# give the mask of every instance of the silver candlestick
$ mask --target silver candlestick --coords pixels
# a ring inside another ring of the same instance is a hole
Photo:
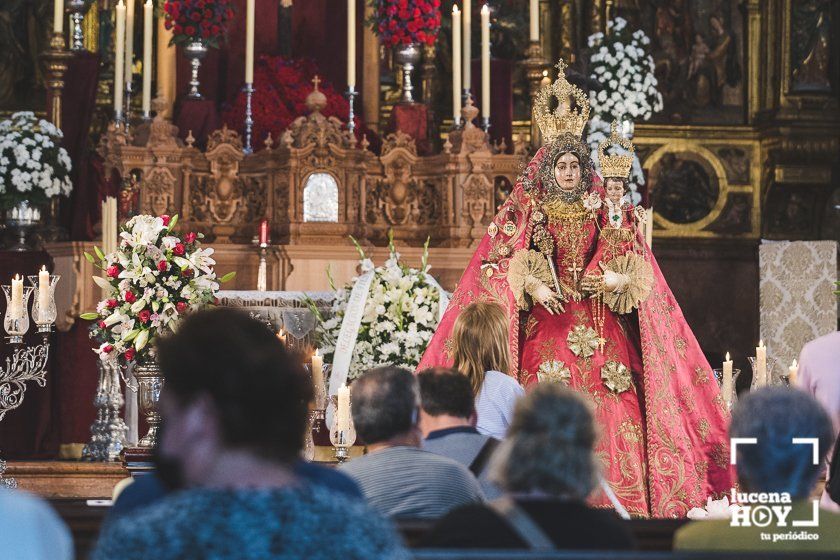
[[[252,115],[252,98],[254,91],[253,83],[246,83],[244,89],[246,96],[245,119],[244,123],[245,125],[245,142],[243,150],[244,154],[252,154],[253,150],[251,141],[252,135],[252,130],[254,122]]]
[[[354,117],[355,119],[354,108],[354,99],[358,94],[355,90],[355,86],[348,86],[348,89],[345,93],[349,103],[348,124],[348,129],[351,133],[354,133],[355,128]]]
[[[125,84],[124,95],[124,122],[125,132],[128,133],[130,124],[131,114],[131,100],[133,89],[133,82],[131,78],[131,67],[126,68],[127,75]]]
[[[115,461],[119,459],[120,452],[126,447],[128,427],[120,415],[120,410],[125,402],[122,392],[120,380],[120,366],[114,362],[107,362],[98,360],[99,378],[96,395],[93,402],[97,410],[97,416],[91,427],[91,438],[81,454],[84,459],[95,461]]]
[[[89,6],[89,0],[66,0],[65,4],[67,12],[71,14],[73,25],[73,29],[71,39],[71,50],[77,51],[84,50],[84,33],[82,23],[86,12]]]
[[[486,134],[488,134],[488,142],[489,140],[489,131],[491,127],[489,117],[483,117],[482,120],[482,127]]]

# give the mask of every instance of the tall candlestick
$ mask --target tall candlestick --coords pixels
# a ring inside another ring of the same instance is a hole
[[[115,66],[114,77],[114,108],[115,116],[119,121],[122,117],[123,109],[124,77],[125,26],[126,24],[126,8],[122,0],[119,0],[115,10],[115,55],[114,62]]]
[[[464,90],[469,90],[471,87],[471,0],[463,0],[463,31],[462,44],[463,66],[462,70],[463,74],[462,80]]]
[[[53,33],[58,34],[63,34],[64,14],[64,0],[54,0],[54,8],[53,29]]]
[[[16,274],[12,280],[11,289],[11,300],[10,304],[11,310],[11,316],[13,320],[21,319],[23,316],[23,281],[19,274]]]
[[[731,401],[733,389],[733,362],[730,358],[729,352],[727,352],[725,361],[723,363],[723,371],[722,386],[721,390],[724,400],[727,405],[731,405]]]
[[[46,315],[47,309],[49,307],[50,285],[50,274],[43,265],[38,275],[38,298],[39,316],[40,314],[39,320],[43,321],[42,317]]]
[[[323,398],[325,394],[325,384],[323,372],[323,357],[316,351],[311,358],[311,366],[314,392],[315,396],[315,406],[320,409],[324,407]]]
[[[246,42],[245,65],[245,84],[253,84],[254,56],[255,17],[255,0],[247,0],[246,17]]]
[[[767,373],[766,348],[762,340],[756,348],[756,375],[757,379],[755,384],[759,386],[763,386],[768,384]]]
[[[347,83],[349,88],[354,88],[356,83],[356,0],[347,0],[347,9],[348,13],[347,22]]]
[[[337,408],[335,418],[335,431],[342,432],[348,432],[350,428],[350,417],[351,413],[350,398],[350,389],[344,384],[338,389],[337,398]]]
[[[125,58],[125,80],[128,82],[132,81],[133,71],[132,73],[134,49],[134,27],[135,5],[135,0],[126,0],[126,13],[125,36],[125,50],[124,54]]]
[[[457,5],[453,5],[452,14],[452,57],[453,73],[452,84],[453,118],[453,123],[457,126],[460,120],[462,87],[462,75],[461,14]]]
[[[539,0],[530,0],[529,38],[531,42],[535,42],[539,41]]]
[[[789,368],[789,374],[788,381],[790,386],[796,385],[798,373],[798,364],[795,358]]]
[[[151,96],[152,74],[152,57],[153,21],[154,17],[152,0],[147,0],[144,5],[143,66],[142,110],[144,118],[150,118],[151,114]]]
[[[490,14],[489,7],[486,3],[481,10],[481,57],[482,79],[482,100],[481,104],[482,116],[485,121],[489,122],[490,114]]]

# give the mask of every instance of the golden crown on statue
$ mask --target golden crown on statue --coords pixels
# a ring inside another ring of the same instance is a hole
[[[587,124],[590,112],[589,99],[582,89],[568,82],[565,75],[566,63],[561,59],[557,65],[558,71],[558,76],[557,80],[542,87],[538,92],[534,102],[533,113],[545,142],[550,142],[568,133],[580,138]]]
[[[635,148],[631,141],[620,134],[618,130],[618,121],[613,121],[611,128],[611,134],[608,139],[600,143],[599,148],[599,159],[601,170],[601,174],[603,178],[628,178],[633,164]],[[623,154],[607,155],[604,150],[611,146],[619,146],[630,152]]]

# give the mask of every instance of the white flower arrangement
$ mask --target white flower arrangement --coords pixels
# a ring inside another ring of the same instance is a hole
[[[177,321],[186,313],[215,303],[220,284],[234,278],[234,271],[218,280],[214,270],[213,248],[201,248],[202,233],[189,232],[182,240],[173,233],[179,217],[139,215],[130,219],[121,230],[118,250],[106,255],[97,247],[95,256],[85,253],[86,259],[106,273],[105,277],[93,276],[94,282],[105,291],[106,297],[97,305],[96,312],[82,314],[80,318],[95,321],[90,336],[100,344],[94,350],[103,361],[114,361],[122,365],[154,359],[154,338],[174,331]]]
[[[36,205],[44,205],[52,198],[59,195],[69,196],[73,188],[69,174],[73,166],[66,150],[59,145],[64,134],[49,121],[37,118],[32,112],[16,112],[8,119],[0,122],[0,203],[8,208],[24,200]]]
[[[414,370],[418,364],[438,324],[439,318],[440,291],[437,285],[427,274],[430,267],[427,263],[428,241],[425,245],[421,269],[410,268],[402,263],[391,239],[389,257],[382,266],[376,267],[356,242],[360,257],[360,266],[362,274],[373,270],[374,276],[365,305],[347,380],[354,380],[371,368],[387,365],[394,365]],[[320,349],[326,363],[332,363],[335,346],[344,317],[351,291],[359,277],[355,277],[342,288],[336,290],[331,277],[329,282],[335,291],[330,317],[325,320],[315,308],[311,306],[319,321],[317,332],[320,339]]]
[[[598,165],[599,159],[598,144],[610,136],[610,128],[612,120],[647,120],[663,108],[663,98],[657,87],[654,60],[646,50],[651,41],[641,28],[631,34],[627,28],[627,21],[620,17],[610,21],[608,34],[598,33],[589,36],[588,45],[592,52],[590,59],[590,77],[602,84],[603,88],[600,92],[590,91],[590,103],[592,110],[587,139],[590,146],[593,164]],[[644,184],[644,177],[638,157],[635,155],[629,181],[633,204],[638,204],[641,198],[637,187]],[[622,147],[613,147],[614,153],[627,153]]]

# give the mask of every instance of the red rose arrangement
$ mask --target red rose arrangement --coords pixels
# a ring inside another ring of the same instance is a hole
[[[228,25],[234,17],[234,13],[232,0],[167,0],[164,4],[165,20],[165,28],[173,31],[172,44],[184,45],[195,42],[201,42],[208,46],[217,48],[226,35]]]
[[[254,92],[252,102],[252,111],[254,122],[252,131],[255,149],[261,149],[265,138],[270,131],[276,147],[283,133],[297,117],[307,115],[309,112],[304,101],[314,88],[312,78],[319,73],[315,63],[307,59],[288,59],[278,56],[262,55],[256,62],[254,72]],[[349,105],[346,98],[325,81],[321,81],[318,88],[327,97],[327,103],[321,113],[327,117],[334,116],[346,122],[349,111]],[[222,115],[223,122],[232,129],[244,134],[245,94],[240,92],[237,97]],[[357,137],[361,139],[361,134],[366,134],[369,141],[374,143],[374,135],[364,127],[360,119],[356,117],[355,121]]]
[[[436,39],[441,25],[440,0],[372,0],[375,12],[372,28],[381,38],[384,44],[394,46],[399,44],[420,43],[432,45]]]

